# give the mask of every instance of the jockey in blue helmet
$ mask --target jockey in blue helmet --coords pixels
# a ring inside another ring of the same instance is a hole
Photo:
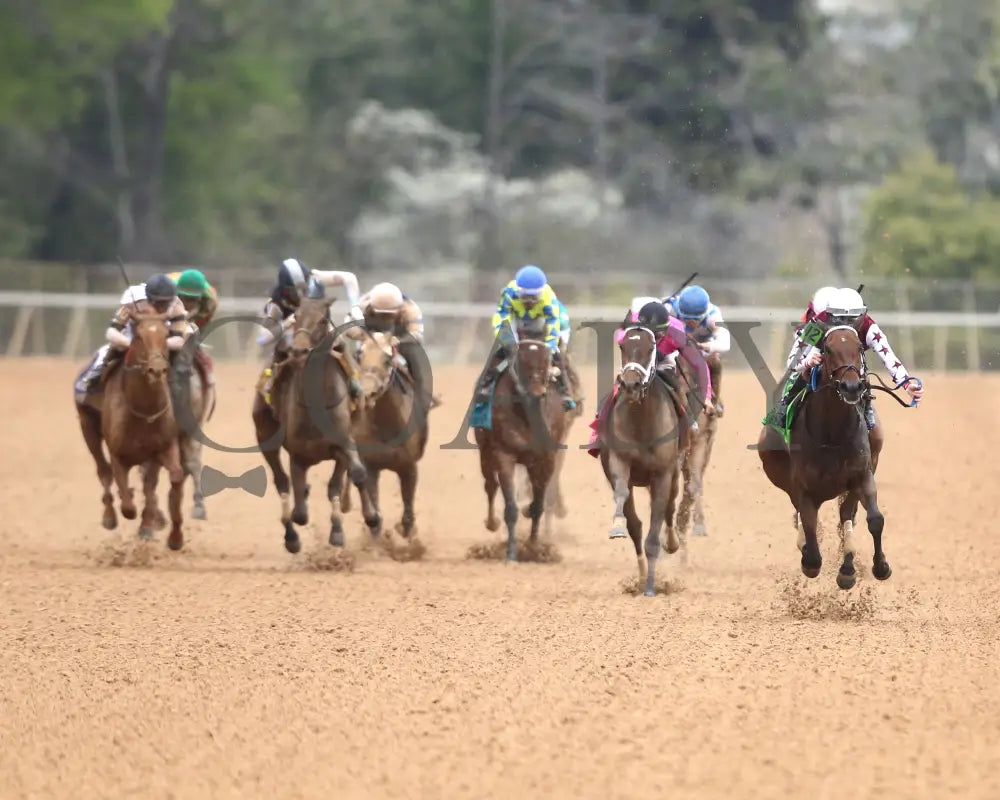
[[[700,285],[692,285],[685,288],[679,293],[664,300],[672,315],[682,320],[689,335],[702,350],[708,363],[712,385],[716,415],[721,417],[723,410],[720,395],[721,373],[721,354],[729,352],[731,345],[730,333],[725,326],[720,310],[710,300],[708,292]]]
[[[511,328],[516,335],[542,339],[551,352],[553,363],[557,368],[557,383],[566,411],[577,407],[570,391],[560,344],[561,333],[560,302],[549,285],[544,272],[536,266],[528,265],[521,268],[502,291],[492,322],[495,333],[501,337],[505,344],[511,339]],[[498,367],[505,358],[505,346],[495,352],[477,387],[477,400],[486,402],[489,398],[491,385],[497,376]]]

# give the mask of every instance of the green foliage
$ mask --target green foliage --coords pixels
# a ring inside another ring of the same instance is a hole
[[[906,163],[900,171],[891,175],[869,197],[864,210],[862,273],[902,276],[971,278],[997,277],[1000,273],[997,255],[1000,250],[1000,228],[995,224],[1000,215],[1000,202],[990,197],[970,197],[964,191],[952,166],[939,162],[930,152],[924,152]]]

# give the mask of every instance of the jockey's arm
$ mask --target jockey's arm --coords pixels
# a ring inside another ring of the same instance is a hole
[[[340,286],[344,287],[348,303],[353,308],[358,302],[360,294],[358,279],[353,272],[331,270],[327,271],[313,269],[310,275],[324,286],[330,288]]]
[[[554,293],[549,289],[540,299],[544,304],[542,309],[545,322],[545,342],[551,351],[557,352],[559,348],[560,317],[559,314],[558,301]]]
[[[717,353],[721,354],[730,352],[731,346],[731,337],[718,308],[712,305],[706,320],[707,327],[712,331],[711,337],[701,344],[703,351],[709,354]]]
[[[133,309],[133,305],[122,305],[112,317],[105,334],[106,341],[113,347],[117,349],[127,349],[131,342],[131,337],[124,332],[130,318],[130,314]]]
[[[219,304],[217,290],[210,284],[208,293],[203,296],[198,316],[204,318],[206,322],[211,321],[218,309]]]
[[[691,343],[687,338],[685,334],[673,326],[667,329],[662,338],[665,342],[666,349],[679,351],[680,356],[695,370],[698,377],[698,383],[701,390],[703,402],[713,400],[711,381],[708,365],[700,348]]]
[[[892,349],[888,339],[877,323],[871,320],[867,327],[865,338],[865,345],[877,353],[885,366],[894,384],[899,385],[909,377],[909,372],[896,355]]]
[[[407,299],[404,304],[400,312],[400,316],[399,325],[405,332],[412,341],[423,344],[424,336],[424,323],[421,309],[413,300]]]
[[[182,349],[191,333],[186,310],[180,297],[175,297],[168,312],[167,325],[168,325],[167,346],[169,350],[174,351]]]
[[[495,312],[492,318],[492,326],[496,334],[500,333],[505,323],[509,321],[513,310],[512,304],[513,296],[513,292],[512,288],[508,286],[502,292]]]
[[[262,317],[261,326],[263,330],[257,339],[257,344],[263,346],[271,343],[285,330],[287,321],[281,308],[274,299],[269,299],[265,305]]]

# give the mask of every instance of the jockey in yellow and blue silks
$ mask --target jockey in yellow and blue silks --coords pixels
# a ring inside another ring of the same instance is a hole
[[[513,280],[503,290],[492,320],[493,329],[505,345],[509,342],[511,328],[519,336],[523,333],[530,337],[543,339],[552,354],[553,364],[558,368],[557,382],[565,410],[576,408],[576,403],[571,394],[559,345],[562,331],[562,317],[566,320],[568,329],[568,316],[548,282],[544,272],[536,266],[528,265],[520,269]],[[506,356],[505,347],[500,347],[485,370],[477,388],[477,400],[488,401],[492,384],[497,376],[498,368]]]

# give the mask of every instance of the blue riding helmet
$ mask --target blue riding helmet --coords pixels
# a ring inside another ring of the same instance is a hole
[[[701,320],[709,311],[709,295],[701,286],[691,285],[682,290],[677,299],[677,308],[679,316],[686,320]]]
[[[545,273],[538,266],[528,265],[519,269],[515,276],[515,285],[519,295],[524,296],[534,296],[539,295],[547,284],[547,279]]]

